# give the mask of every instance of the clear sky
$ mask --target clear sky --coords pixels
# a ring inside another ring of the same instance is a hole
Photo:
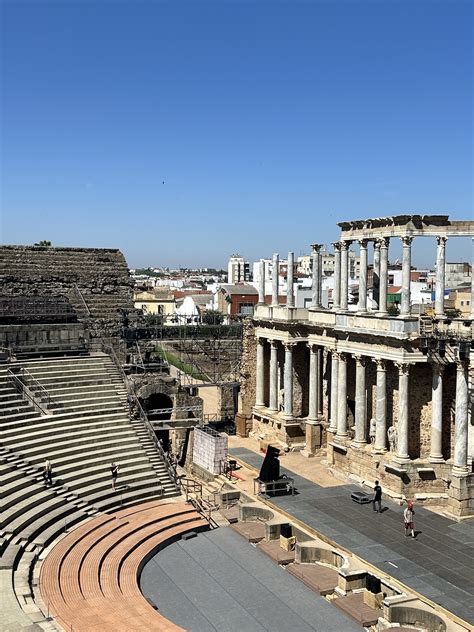
[[[240,252],[252,260],[275,252],[308,252],[310,242],[328,243],[337,239],[337,221],[410,212],[447,213],[454,219],[474,219],[472,192],[472,1],[452,0],[188,1],[3,1],[1,5],[2,65],[2,152],[2,243],[30,243],[47,238],[57,245],[120,247],[131,266],[154,265],[225,266],[230,253]],[[436,257],[434,240],[417,241],[414,248],[414,262],[426,266]],[[457,246],[452,239],[447,248],[448,260],[471,257],[467,239]]]

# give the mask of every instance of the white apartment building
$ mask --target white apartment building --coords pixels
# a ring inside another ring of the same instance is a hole
[[[235,284],[241,282],[246,282],[250,281],[250,265],[248,261],[245,261],[244,257],[238,254],[234,254],[230,256],[228,264],[228,269],[227,284]]]

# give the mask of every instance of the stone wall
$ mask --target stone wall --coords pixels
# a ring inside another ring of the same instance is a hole
[[[256,392],[256,382],[255,375],[257,344],[255,336],[255,327],[252,321],[244,321],[242,345],[242,353],[240,365],[240,389],[238,399],[238,410],[235,418],[236,424],[236,431],[239,436],[248,436],[252,428],[252,408],[255,404]],[[265,387],[268,395],[268,376],[269,348],[265,348],[265,352],[267,359],[267,368],[265,376]]]
[[[0,271],[1,293],[8,296],[35,295],[63,295],[67,297],[81,320],[89,331],[94,346],[94,339],[104,339],[117,338],[121,333],[123,321],[121,310],[125,310],[132,319],[135,313],[133,302],[133,282],[130,277],[124,255],[117,249],[106,249],[18,246],[1,246],[0,251]]]

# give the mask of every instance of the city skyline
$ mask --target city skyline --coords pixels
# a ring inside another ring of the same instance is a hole
[[[142,267],[157,259],[171,266],[222,266],[230,253],[241,250],[250,261],[291,250],[297,255],[308,251],[310,242],[329,243],[338,238],[337,222],[360,217],[377,217],[405,213],[448,214],[453,220],[472,218],[472,65],[471,2],[372,3],[362,2],[302,3],[87,3],[6,3],[2,5],[3,56],[1,241],[5,243],[33,243],[45,238],[57,245],[121,248],[131,267]],[[414,264],[427,267],[435,258],[435,245],[427,241],[418,248]],[[467,240],[446,253],[448,259],[471,260],[471,247]],[[399,243],[392,242],[391,259],[398,258]]]

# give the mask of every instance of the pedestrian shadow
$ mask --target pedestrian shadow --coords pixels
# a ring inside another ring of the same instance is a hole
[[[386,513],[384,512],[389,511],[389,508],[387,507],[382,507],[380,511],[380,513]]]

